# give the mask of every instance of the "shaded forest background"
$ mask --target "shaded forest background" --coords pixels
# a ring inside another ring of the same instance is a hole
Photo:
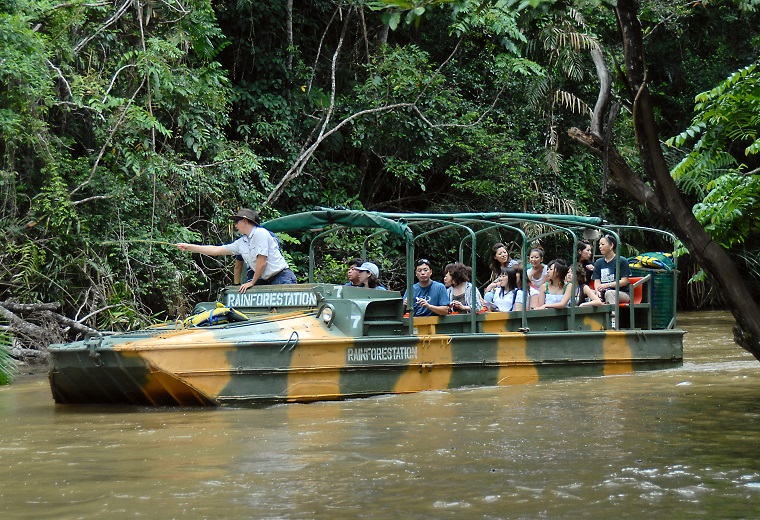
[[[486,211],[596,214],[617,223],[662,227],[650,213],[608,184],[601,162],[570,141],[566,129],[586,126],[599,89],[590,50],[603,47],[613,74],[622,62],[615,19],[607,2],[490,2],[279,0],[86,0],[0,0],[0,223],[5,239],[0,249],[0,300],[23,303],[60,302],[60,314],[95,329],[126,329],[187,314],[198,300],[214,299],[218,288],[232,281],[231,259],[188,256],[171,245],[176,242],[226,243],[234,238],[228,217],[240,206],[260,209],[266,218],[321,206],[388,211]],[[760,278],[757,218],[757,157],[745,154],[746,135],[724,144],[725,156],[702,169],[680,167],[695,147],[695,95],[719,87],[728,77],[758,61],[760,15],[750,2],[641,1],[639,15],[645,31],[648,87],[657,104],[661,136],[683,136],[665,147],[680,186],[747,274],[748,281],[755,289]],[[319,277],[343,279],[345,259],[358,255],[362,236],[345,235],[321,246]],[[616,146],[634,164],[638,163],[630,112],[623,103],[614,124]],[[308,245],[301,236],[283,236],[284,247],[300,277],[306,276]],[[707,282],[684,286],[685,305],[692,307],[717,304]],[[388,245],[380,237],[370,243],[370,254],[390,282],[399,268],[381,254]],[[729,169],[749,180],[742,193],[715,185]],[[444,243],[423,252],[442,266],[453,258],[456,245]],[[685,256],[682,280],[705,277]],[[617,74],[613,91],[627,88]],[[650,242],[648,251],[668,247]]]

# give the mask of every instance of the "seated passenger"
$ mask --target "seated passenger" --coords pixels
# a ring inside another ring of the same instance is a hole
[[[587,269],[580,263],[576,265],[576,273],[575,277],[577,281],[577,285],[576,292],[572,300],[575,305],[582,306],[597,306],[602,305],[602,302],[593,289],[587,284]],[[573,281],[573,272],[571,268],[567,273],[566,280],[567,284],[572,285]]]
[[[539,293],[538,289],[533,286],[528,279],[526,274],[522,263],[519,261],[515,269],[520,286],[522,289],[524,286],[524,282],[528,280],[529,298],[527,304],[527,310],[534,309],[539,306]]]
[[[485,289],[485,293],[492,291],[499,286],[499,277],[506,272],[506,268],[513,268],[518,264],[517,260],[510,258],[509,253],[505,245],[499,242],[493,245],[491,252],[492,256],[490,264],[491,276],[489,280],[489,284]]]
[[[588,271],[589,278],[594,269],[594,265],[592,261],[593,253],[593,249],[591,245],[587,240],[583,239],[583,240],[578,241],[577,250],[577,263],[583,265],[581,266]]]
[[[444,284],[447,288],[447,292],[449,300],[449,306],[452,312],[460,312],[467,313],[471,312],[473,308],[472,291],[472,283],[468,280],[470,279],[468,266],[457,261],[456,263],[448,264],[445,269]],[[481,297],[479,291],[475,288],[476,296],[474,304],[475,312],[479,311],[481,307]]]
[[[594,288],[602,301],[609,304],[615,304],[616,287],[619,286],[620,302],[625,303],[630,302],[628,283],[629,285],[630,268],[627,261],[623,258],[620,258],[620,277],[616,276],[616,248],[617,244],[616,240],[613,236],[608,234],[603,236],[599,242],[599,250],[603,257],[598,259],[594,265],[594,271],[592,277],[595,283]]]
[[[376,264],[369,262],[365,262],[355,269],[359,274],[359,286],[372,289],[387,290],[384,286],[380,285],[378,280],[379,274],[379,269]]]
[[[556,259],[548,264],[548,281],[545,281],[539,290],[539,304],[538,309],[557,308],[564,308],[568,306],[570,301],[572,290],[572,286],[566,283],[565,281],[569,268],[562,260]]]
[[[360,281],[358,267],[362,265],[363,261],[358,258],[354,258],[348,262],[348,266],[347,275],[348,281],[344,286],[353,286],[357,287],[360,286]]]
[[[432,268],[429,260],[425,259],[419,259],[416,264],[415,274],[419,282],[414,284],[412,290],[412,296],[414,300],[413,310],[414,316],[431,316],[435,315],[444,316],[448,314],[449,308],[449,300],[446,288],[442,283],[431,280],[432,272]],[[409,291],[407,290],[404,296],[404,306],[406,309]]]
[[[524,293],[518,284],[518,280],[517,271],[512,268],[507,268],[506,273],[502,274],[498,279],[499,287],[494,291],[493,304],[497,310],[503,312],[522,311],[525,302]]]
[[[547,265],[543,264],[544,252],[543,248],[540,246],[536,246],[531,249],[529,255],[529,261],[531,265],[527,272],[531,285],[537,289],[546,281],[548,280],[548,269]]]

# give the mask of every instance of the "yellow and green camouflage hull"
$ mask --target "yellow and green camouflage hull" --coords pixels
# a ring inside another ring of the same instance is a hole
[[[184,329],[167,326],[51,347],[52,365],[49,381],[57,403],[119,403],[145,405],[233,405],[284,402],[304,402],[474,386],[521,384],[574,376],[598,376],[678,366],[682,361],[682,330],[604,330],[609,308],[584,308],[569,322],[565,310],[528,311],[528,331],[519,313],[488,313],[483,315],[416,318],[410,328],[409,319],[396,315],[372,320],[373,309],[400,308],[400,295],[389,292],[381,298],[373,294],[368,303],[351,294],[348,317],[341,322],[340,298],[332,300],[335,317],[327,322],[321,309],[265,314],[244,322]]]

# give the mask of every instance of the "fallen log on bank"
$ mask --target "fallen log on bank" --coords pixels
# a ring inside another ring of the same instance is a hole
[[[5,321],[5,325],[0,326],[0,330],[7,332],[14,338],[14,345],[7,350],[15,359],[31,364],[41,364],[47,361],[47,348],[50,344],[71,341],[87,334],[98,334],[97,330],[93,329],[82,323],[62,315],[56,311],[61,307],[59,303],[39,303],[31,304],[7,301],[0,301],[0,321]]]

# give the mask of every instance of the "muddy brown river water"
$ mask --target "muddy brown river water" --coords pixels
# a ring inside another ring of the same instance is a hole
[[[760,363],[731,342],[731,316],[723,311],[679,314],[679,323],[687,330],[683,368],[600,378],[581,378],[511,387],[471,389],[255,409],[161,409],[54,405],[45,376],[20,376],[12,386],[0,387],[0,515],[1,519],[242,518],[291,519],[354,518],[644,518],[760,518]]]

